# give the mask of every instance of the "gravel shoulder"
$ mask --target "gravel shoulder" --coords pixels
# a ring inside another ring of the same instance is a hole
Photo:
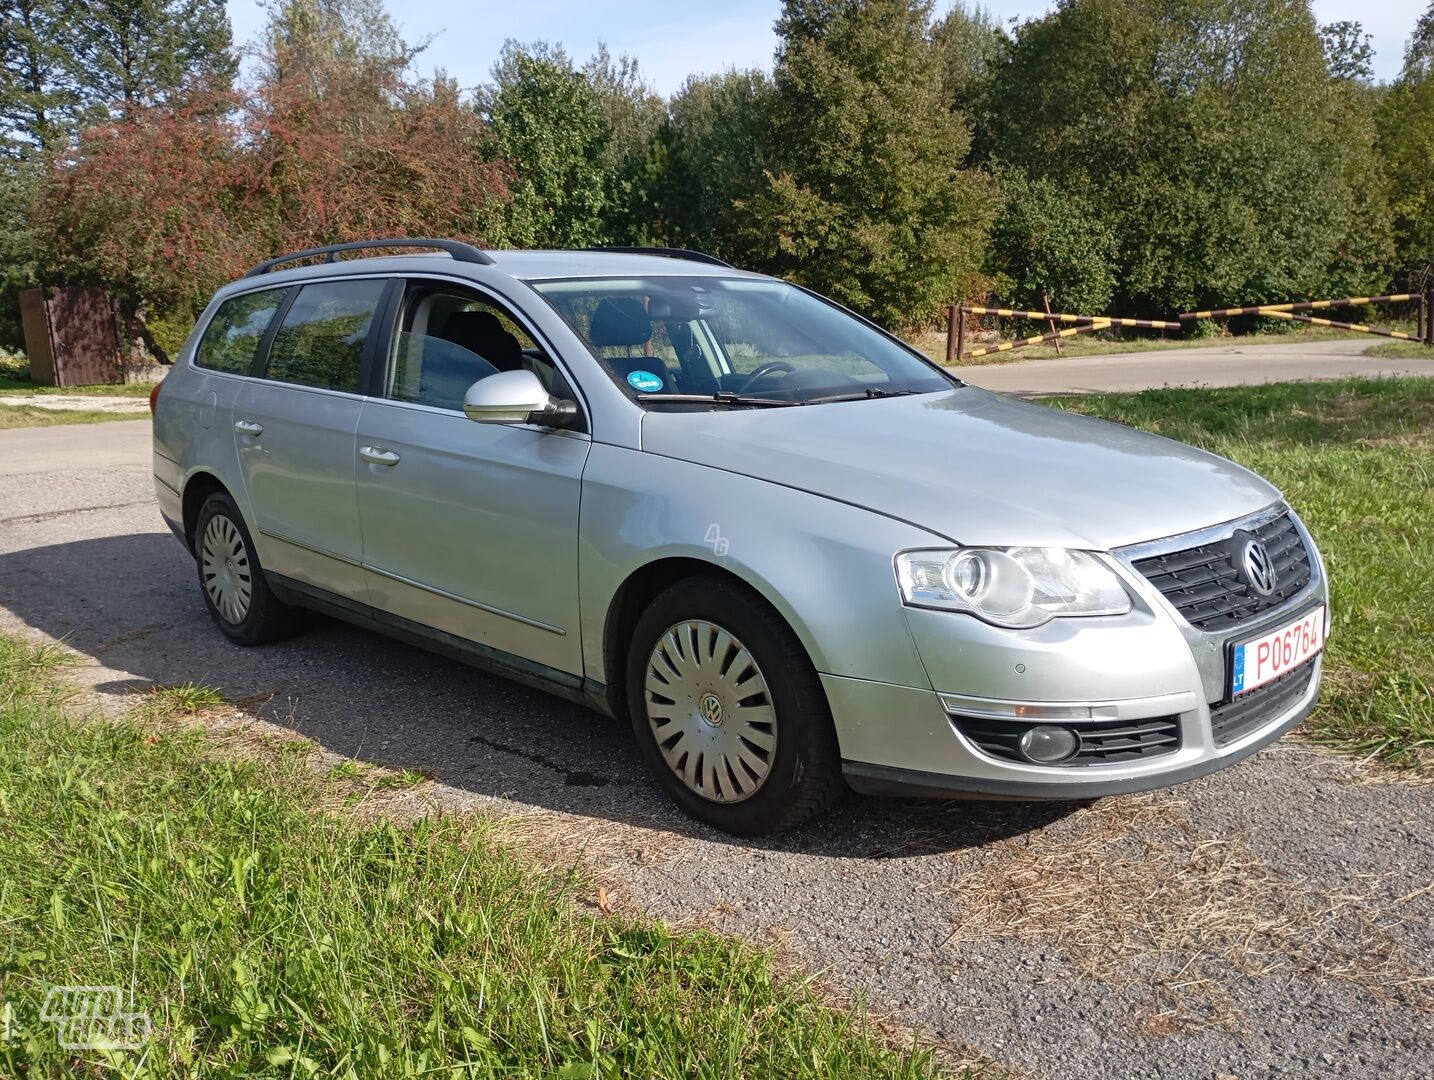
[[[421,793],[438,804],[515,815],[529,839],[585,860],[637,905],[663,919],[717,927],[773,943],[840,992],[864,994],[874,1009],[964,1052],[978,1052],[1038,1077],[1431,1076],[1434,1061],[1434,789],[1367,776],[1355,762],[1288,740],[1236,767],[1169,792],[1075,807],[850,798],[809,828],[756,845],[694,827],[647,778],[626,728],[563,702],[359,630],[321,620],[297,640],[255,651],[233,648],[210,626],[195,586],[193,565],[161,523],[152,500],[146,423],[0,433],[0,628],[67,643],[87,660],[75,674],[101,701],[118,707],[155,684],[213,684],[247,711],[315,739],[326,750],[393,768],[423,769],[435,778]]]

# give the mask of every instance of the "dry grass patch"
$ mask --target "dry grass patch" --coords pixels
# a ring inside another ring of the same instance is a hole
[[[961,915],[949,941],[956,944],[994,935],[1055,947],[1086,977],[1119,986],[1147,985],[1156,997],[1156,1008],[1140,1020],[1150,1034],[1168,1034],[1208,1026],[1239,1026],[1227,986],[1233,978],[1272,976],[1351,983],[1378,997],[1434,1013],[1434,976],[1411,961],[1390,929],[1413,896],[1382,906],[1371,900],[1365,882],[1352,882],[1350,891],[1335,893],[1275,873],[1240,836],[1201,837],[1183,814],[1184,801],[1165,796],[1131,796],[1095,804],[1052,826],[956,858],[963,871],[953,885]]]

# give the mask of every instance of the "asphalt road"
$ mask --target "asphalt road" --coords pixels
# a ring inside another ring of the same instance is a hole
[[[230,645],[207,621],[190,559],[163,526],[152,501],[146,421],[0,432],[0,628],[69,644],[84,659],[75,676],[113,710],[155,684],[212,684],[263,717],[308,735],[329,751],[389,767],[426,769],[437,779],[424,794],[447,805],[523,816],[534,842],[581,854],[654,916],[775,940],[840,993],[864,995],[873,1009],[951,1046],[1048,1078],[1427,1076],[1434,1072],[1434,985],[1434,913],[1434,789],[1363,779],[1352,762],[1287,741],[1245,763],[1167,794],[1102,801],[1091,807],[878,800],[850,796],[816,824],[770,842],[744,843],[691,824],[646,776],[625,727],[568,704],[366,632],[321,619],[296,640],[250,651]]]
[[[1230,386],[1294,380],[1328,379],[1349,376],[1434,375],[1434,349],[1429,350],[1429,359],[1381,359],[1362,355],[1371,345],[1371,339],[1340,339],[1328,341],[1249,345],[1233,344],[1015,362],[1004,364],[957,366],[952,370],[971,383],[995,391],[1029,396],[1095,392],[1117,392],[1167,386]]]

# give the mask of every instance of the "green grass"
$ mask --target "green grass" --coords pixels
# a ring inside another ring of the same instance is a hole
[[[147,397],[153,386],[149,383],[102,384],[65,388],[38,386],[31,382],[28,361],[25,357],[0,356],[0,396],[11,395],[49,394]]]
[[[1136,426],[1207,448],[1251,467],[1282,488],[1319,543],[1330,573],[1333,619],[1322,702],[1303,729],[1316,741],[1434,776],[1434,377],[1279,384],[1214,390],[1163,390],[1059,399],[1047,403]]]
[[[159,692],[122,721],[78,717],[55,695],[54,656],[0,636],[0,1027],[0,1077],[626,1077],[925,1077],[936,1071],[928,1053],[893,1050],[861,1015],[831,1009],[808,981],[777,977],[770,956],[706,932],[677,933],[659,924],[590,913],[581,875],[543,870],[499,842],[495,828],[475,816],[444,814],[401,825],[372,814],[373,792],[359,817],[348,776],[314,769],[305,740],[290,754],[261,743],[242,753],[232,732],[160,718],[165,707],[182,715],[217,703],[213,694],[191,686]],[[116,985],[153,1020],[153,1037],[141,1052],[62,1051],[54,1027],[38,1018],[47,987],[59,984]]]
[[[1429,360],[1431,364],[1431,372],[1434,373],[1434,348],[1417,342],[1391,340],[1372,346],[1365,355],[1384,358],[1405,358]]]
[[[0,430],[31,427],[83,424],[142,419],[148,419],[150,414],[146,411],[107,412],[99,410],[62,410],[46,409],[27,406],[7,406],[0,403]]]

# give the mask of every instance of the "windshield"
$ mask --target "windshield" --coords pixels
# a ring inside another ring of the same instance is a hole
[[[703,276],[559,280],[530,283],[577,332],[619,386],[645,407],[714,407],[718,405],[803,404],[828,399],[841,400],[946,390],[961,384],[881,332],[808,293],[780,281]],[[727,401],[682,401],[688,395],[729,397]]]

